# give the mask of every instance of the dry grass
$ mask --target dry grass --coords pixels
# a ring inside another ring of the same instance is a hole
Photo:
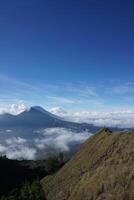
[[[109,200],[134,200],[134,133],[110,133],[107,129],[103,129],[97,133],[84,143],[79,151],[57,174],[52,177],[46,177],[41,181],[46,194],[47,200],[100,200],[104,199]]]

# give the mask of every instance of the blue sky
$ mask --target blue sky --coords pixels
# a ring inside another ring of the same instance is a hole
[[[134,40],[134,1],[130,0],[107,0],[76,0],[70,0],[66,1],[60,0],[55,1],[53,0],[25,0],[21,1],[15,0],[2,0],[0,3],[0,95],[0,102],[1,106],[8,105],[14,103],[24,102],[29,105],[41,105],[48,109],[56,106],[71,110],[101,110],[117,108],[123,109],[133,107],[134,95]]]

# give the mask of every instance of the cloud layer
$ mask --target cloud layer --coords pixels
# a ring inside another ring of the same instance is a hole
[[[7,133],[7,138],[2,142],[0,142],[0,154],[6,154],[8,158],[15,159],[36,159],[40,153],[44,156],[46,156],[48,152],[52,151],[53,152],[58,152],[62,151],[67,153],[74,145],[83,143],[87,138],[91,136],[92,133],[86,132],[73,132],[72,130],[63,128],[48,128],[41,130],[36,130],[34,133],[36,132],[35,137],[32,139],[23,138],[22,136],[14,137],[14,133],[13,130],[5,130],[5,136]],[[49,111],[67,120],[82,123],[80,122],[85,122],[91,124],[98,127],[102,127],[107,126],[105,127],[121,128],[125,129],[129,128],[134,129],[134,109],[125,109],[113,111],[97,112],[82,111],[76,112],[67,112],[59,107],[55,107],[49,110]],[[13,114],[17,114],[27,109],[27,107],[23,103],[15,105],[15,104],[0,111],[1,113],[6,112]],[[0,132],[1,134],[1,129]]]
[[[92,124],[95,126],[102,127],[107,126],[105,127],[123,128],[134,128],[134,110],[125,110],[101,112],[89,112],[85,111],[77,112],[65,112],[59,108],[54,108],[50,110],[50,111],[62,117],[67,120],[77,122],[81,122],[79,123],[85,122],[91,124]]]
[[[79,133],[71,131],[71,130],[63,128],[49,128],[41,130],[36,130],[37,136],[32,139],[28,139],[20,137],[11,137],[11,136],[5,139],[1,145],[0,143],[0,152],[2,155],[6,155],[8,158],[13,159],[27,159],[31,160],[32,159],[36,159],[41,153],[43,157],[47,156],[48,153],[53,152],[68,152],[73,146],[74,145],[79,145],[85,141],[91,134],[92,133],[86,132],[79,132]]]
[[[14,115],[18,115],[19,114],[27,109],[27,106],[23,103],[19,103],[15,104],[7,105],[0,107],[0,114],[9,113]]]
[[[46,128],[48,129],[41,130],[40,133],[41,133],[43,137],[39,139],[40,138],[37,138],[34,140],[37,147],[38,148],[42,150],[43,149],[53,148],[60,151],[69,151],[70,149],[70,145],[78,143],[81,143],[85,141],[91,134],[88,132],[79,132],[81,133],[71,131],[71,130],[64,128]]]
[[[29,147],[29,141],[23,138],[19,137],[11,137],[6,139],[5,138],[4,144],[0,144],[0,151],[1,155],[5,155],[9,158],[12,159],[29,159],[27,160],[35,159],[36,153],[37,152],[35,148]]]

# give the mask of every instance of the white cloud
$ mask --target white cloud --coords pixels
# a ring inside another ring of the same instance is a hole
[[[9,158],[12,159],[34,159],[38,158],[38,155],[40,155],[40,151],[42,152],[44,156],[47,156],[49,152],[57,152],[61,151],[66,152],[64,151],[69,151],[71,146],[76,144],[80,144],[84,142],[91,134],[88,132],[79,132],[81,133],[71,131],[70,129],[62,128],[46,128],[48,129],[41,130],[37,130],[37,137],[30,139],[28,139],[20,137],[9,137],[4,140],[0,145],[0,154],[5,155]]]
[[[104,126],[109,127],[128,128],[134,128],[134,110],[123,110],[100,112],[90,112],[86,111],[76,112],[60,112],[60,109],[56,109],[58,110],[54,110],[54,114],[56,114],[62,117],[67,120],[81,123],[83,122],[87,123],[92,124],[95,126],[102,127]],[[53,108],[51,111],[53,112]]]
[[[11,145],[14,144],[12,145],[23,144],[27,142],[27,140],[26,139],[19,137],[11,137],[13,138],[9,138],[4,141],[9,145]]]
[[[0,154],[5,155],[10,159],[26,159],[31,160],[29,159],[34,159],[36,158],[36,154],[37,152],[35,148],[31,147],[29,147],[29,141],[23,138],[19,137],[11,137],[13,138],[9,138],[5,139],[5,143],[4,145],[0,144]]]
[[[91,133],[84,131],[86,132],[73,132],[72,130],[64,128],[46,128],[48,129],[41,130],[37,130],[36,132],[38,136],[30,140],[25,139],[27,138],[17,137],[11,137],[7,136],[10,138],[5,139],[5,144],[0,143],[0,153],[4,155],[5,154],[6,154],[8,158],[16,159],[23,159],[21,158],[30,159],[36,159],[39,151],[43,152],[44,157],[52,148],[53,152],[62,151],[69,151],[72,144],[79,144],[83,143],[86,139],[90,137]],[[55,108],[50,111],[54,111],[54,114],[57,114],[65,119],[72,121],[79,122],[84,122],[92,124],[96,126],[100,126],[124,128],[134,128],[134,110],[125,110],[101,112],[90,112],[86,111],[80,112],[74,112],[70,113],[60,109],[61,108]],[[13,131],[12,134],[13,136]]]
[[[54,107],[50,109],[49,108],[49,112],[52,112],[53,114],[62,116],[63,114],[63,116],[67,114],[67,112],[63,109],[59,107]]]
[[[8,129],[7,128],[6,133],[12,133],[12,130]]]
[[[37,148],[42,149],[53,148],[57,150],[64,151],[68,151],[70,150],[70,146],[72,143],[77,144],[75,143],[79,143],[79,144],[85,141],[91,134],[91,133],[84,131],[86,132],[79,132],[81,133],[71,131],[71,130],[64,128],[48,128],[43,130],[39,133],[41,133],[43,137],[41,138],[36,138],[35,141],[35,146],[36,144]]]
[[[6,151],[6,147],[0,144],[0,154],[2,154]]]
[[[23,103],[19,103],[17,104],[13,104],[5,106],[0,107],[0,114],[9,113],[15,115],[17,115],[24,111],[28,109],[26,105]]]
[[[26,140],[22,138],[10,138],[5,140],[6,144],[7,145],[4,145],[0,144],[0,154],[5,155],[10,159],[26,159],[30,160],[31,159],[35,159],[36,157],[36,153],[37,153],[36,149],[28,146],[28,142],[26,145]]]
[[[15,115],[20,113],[26,110],[27,108],[27,106],[25,104],[21,103],[19,104],[12,104],[10,108],[10,113],[15,114]]]
[[[46,128],[48,129],[41,130],[37,130],[36,132],[38,136],[38,137],[31,139],[30,141],[25,138],[19,137],[14,137],[13,135],[13,131],[11,130],[6,130],[7,133],[10,133],[12,131],[12,138],[11,136],[6,139],[4,145],[2,142],[0,145],[0,152],[1,154],[5,154],[10,158],[15,159],[13,158],[22,159],[22,158],[29,159],[35,159],[39,150],[40,150],[45,153],[43,154],[44,156],[49,149],[53,149],[56,151],[69,151],[72,144],[77,144],[83,143],[89,136],[90,138],[91,133],[87,132],[73,132],[72,130],[63,128]],[[49,110],[50,111],[60,116],[67,120],[77,122],[85,122],[100,127],[104,126],[109,127],[128,128],[134,128],[134,109],[125,109],[112,111],[98,112],[81,111],[77,112],[67,112],[62,109],[59,108],[61,107],[56,107]],[[23,105],[18,108],[26,108]],[[16,105],[11,107],[16,109]]]
[[[57,150],[65,151],[69,151],[70,147],[69,147],[72,143],[77,144],[75,143],[79,143],[79,144],[85,141],[91,134],[92,133],[86,132],[74,132],[68,129],[64,128],[48,128],[41,131],[39,132],[41,133],[43,137],[41,138],[37,138],[34,140],[37,147],[37,148],[41,149],[45,149],[50,147],[51,148],[55,148]]]
[[[6,151],[6,156],[10,159],[26,159],[31,160],[35,159],[36,151],[36,149],[23,146],[21,146],[20,147],[13,149],[11,148],[7,148]]]

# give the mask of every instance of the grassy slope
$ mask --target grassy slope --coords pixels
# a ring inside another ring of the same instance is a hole
[[[106,129],[104,129],[99,132],[93,136],[82,145],[78,153],[57,173],[53,176],[49,176],[45,178],[41,181],[47,198],[47,200],[99,200],[103,199],[110,200],[121,200],[134,199],[134,133],[111,133]]]

